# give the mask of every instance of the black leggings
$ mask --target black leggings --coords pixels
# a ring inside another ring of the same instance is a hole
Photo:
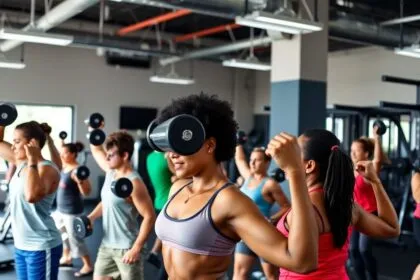
[[[350,244],[350,255],[351,263],[358,278],[358,280],[366,280],[364,279],[377,280],[378,278],[377,273],[377,269],[376,260],[373,256],[372,251],[373,240],[372,238],[357,231],[353,230],[351,237]],[[366,278],[365,270],[369,276],[369,278]]]
[[[419,246],[420,246],[420,218],[418,218],[414,217],[413,222],[413,226],[414,236]]]

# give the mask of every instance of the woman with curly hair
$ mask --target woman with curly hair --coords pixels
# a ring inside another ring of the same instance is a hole
[[[200,150],[186,157],[169,151],[169,157],[174,165],[176,176],[180,179],[172,185],[169,199],[158,216],[155,227],[158,238],[162,240],[163,246],[162,252],[165,266],[170,279],[227,279],[226,273],[231,262],[236,243],[243,240],[252,251],[274,265],[305,274],[315,269],[317,264],[317,239],[315,219],[305,182],[305,175],[301,160],[301,154],[296,138],[286,133],[279,134],[272,140],[266,151],[287,175],[290,183],[291,195],[291,202],[294,208],[289,238],[283,237],[269,222],[254,203],[227,179],[220,167],[220,163],[231,159],[235,153],[237,125],[230,105],[214,96],[200,94],[186,97],[174,101],[162,111],[158,119],[158,124],[181,114],[190,114],[202,122],[206,133],[206,138]]]

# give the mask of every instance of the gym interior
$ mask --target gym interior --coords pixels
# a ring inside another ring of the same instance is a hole
[[[17,112],[16,118],[5,130],[4,141],[12,142],[14,128],[17,124],[33,120],[50,124],[52,141],[59,144],[62,130],[68,134],[64,142],[82,142],[86,148],[79,155],[79,162],[88,167],[91,192],[84,198],[85,206],[84,213],[91,212],[99,202],[105,175],[94,159],[89,149],[90,135],[85,121],[96,112],[102,115],[106,124],[103,130],[106,134],[120,130],[127,130],[135,139],[132,165],[142,178],[152,199],[155,195],[146,167],[146,158],[153,150],[147,139],[149,125],[172,100],[201,92],[215,95],[231,104],[240,129],[248,139],[244,147],[247,157],[255,147],[265,147],[273,136],[282,131],[297,135],[310,128],[324,128],[334,133],[342,143],[342,149],[350,154],[352,141],[363,136],[372,137],[378,120],[383,124],[382,147],[388,160],[380,172],[381,181],[396,210],[401,233],[395,238],[374,240],[372,251],[376,260],[378,280],[410,279],[420,260],[420,249],[413,235],[413,213],[416,205],[411,188],[411,177],[420,167],[420,48],[418,44],[420,27],[420,2],[415,0],[196,0],[173,1],[153,0],[0,0],[0,74],[2,110],[12,110],[9,115]],[[14,261],[14,237],[11,230],[8,182],[3,180],[0,196],[0,280],[17,279]],[[91,259],[94,264],[103,233],[102,225],[99,218],[95,223],[93,234],[85,239]],[[288,198],[290,194],[288,181],[272,161],[269,175],[277,181]],[[74,259],[72,267],[60,267],[57,279],[75,279],[74,273],[83,265],[80,259]],[[144,279],[157,279],[157,265],[144,260]],[[236,183],[238,172],[233,159],[224,163],[228,178]],[[265,279],[259,263],[255,262],[247,279]],[[8,169],[8,161],[0,159],[0,174],[4,180]],[[152,248],[156,236],[153,228],[148,238],[146,251]],[[350,263],[346,268],[350,279],[359,279],[353,274]],[[233,260],[227,275],[232,280]],[[90,273],[82,279],[94,279]],[[45,147],[42,152],[49,159]]]

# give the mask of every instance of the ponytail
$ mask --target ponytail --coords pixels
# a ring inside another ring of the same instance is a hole
[[[324,205],[333,236],[334,246],[339,249],[345,244],[348,233],[348,228],[351,224],[353,204],[353,195],[355,180],[352,162],[349,156],[339,148],[340,142],[336,136],[329,131],[322,129],[314,129],[306,131],[303,135],[306,139],[303,149],[304,161],[312,160],[316,162],[318,172],[317,177],[317,182],[323,184],[325,205]]]
[[[341,248],[346,242],[348,234],[348,226],[350,225],[352,217],[353,201],[353,194],[355,181],[352,162],[348,155],[344,153],[339,149],[335,149],[333,148],[329,156],[327,169],[324,184],[325,208],[333,236],[334,246],[337,248]]]

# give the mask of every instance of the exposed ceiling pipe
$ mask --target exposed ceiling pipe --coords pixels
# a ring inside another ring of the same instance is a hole
[[[239,25],[234,23],[230,23],[232,24],[228,24],[210,28],[191,33],[178,36],[173,39],[174,42],[178,43],[207,36],[227,31],[230,30],[236,29],[242,26]]]
[[[66,0],[58,5],[52,9],[46,14],[40,18],[35,22],[35,26],[37,30],[46,31],[56,26],[78,14],[82,12],[93,5],[97,4],[100,0]],[[21,45],[23,42],[19,41],[7,40],[0,44],[0,51],[5,52],[9,51]],[[31,25],[29,24],[22,29],[26,31],[31,29]]]
[[[218,55],[220,54],[232,52],[252,47],[268,44],[272,42],[272,37],[264,37],[260,38],[252,40],[248,40],[240,41],[235,43],[209,48],[193,51],[187,53],[182,56],[175,56],[167,58],[162,59],[158,62],[163,66],[164,66],[186,60]]]
[[[181,9],[179,10],[167,13],[136,23],[125,27],[120,29],[117,33],[118,35],[122,36],[135,31],[143,29],[147,27],[172,20],[181,17],[183,17],[192,13],[192,11],[187,9]]]

